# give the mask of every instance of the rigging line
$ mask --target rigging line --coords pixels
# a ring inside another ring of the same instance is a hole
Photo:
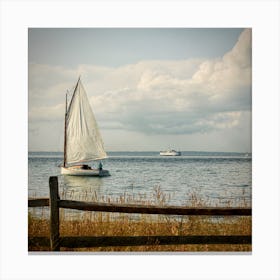
[[[70,110],[74,97],[75,97],[77,88],[80,81],[80,76],[76,84],[73,94],[71,99],[70,104],[66,113],[68,116],[68,113]]]

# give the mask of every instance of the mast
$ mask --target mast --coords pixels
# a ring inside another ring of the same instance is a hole
[[[65,112],[65,116],[64,131],[64,162],[63,167],[66,167],[66,152],[67,138],[66,127],[67,111],[67,96],[68,90],[66,93],[66,97]]]
[[[66,167],[67,151],[67,110],[68,112],[67,107],[67,96],[68,92],[67,90],[66,97],[65,111],[65,115],[64,132],[64,162],[63,167]],[[70,102],[69,109],[70,109],[75,94],[80,80],[80,75],[76,85]]]

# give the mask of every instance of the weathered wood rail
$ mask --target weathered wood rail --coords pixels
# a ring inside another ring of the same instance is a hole
[[[196,244],[251,244],[252,240],[251,235],[238,235],[229,236],[225,235],[211,236],[206,235],[198,236],[105,236],[99,237],[94,236],[72,237],[60,237],[59,230],[59,208],[73,209],[86,211],[130,213],[153,214],[176,215],[223,216],[251,216],[252,212],[251,208],[212,208],[208,207],[202,208],[183,207],[165,206],[161,207],[155,206],[131,205],[126,205],[102,203],[94,203],[69,200],[62,200],[59,198],[58,185],[58,177],[50,177],[49,181],[50,193],[50,198],[28,199],[28,207],[39,207],[50,206],[50,237],[29,237],[28,241],[30,245],[49,246],[52,251],[59,251],[61,247],[73,248],[94,247],[119,246],[163,245]]]

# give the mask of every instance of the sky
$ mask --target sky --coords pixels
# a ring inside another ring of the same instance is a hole
[[[187,151],[251,152],[252,84],[251,79],[252,71],[251,52],[252,54],[251,30],[239,28],[85,28],[70,29],[47,28],[30,28],[28,34],[28,76],[29,80],[28,103],[29,151],[63,151],[64,112],[65,108],[65,93],[73,87],[80,76],[87,93],[102,135],[106,151],[157,151],[169,148]]]

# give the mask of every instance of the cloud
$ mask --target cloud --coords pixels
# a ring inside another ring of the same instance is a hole
[[[90,65],[80,65],[75,69],[67,69],[63,67],[34,64],[29,65],[29,120],[33,122],[47,120],[53,120],[62,121],[64,116],[65,90],[73,87],[73,83],[80,74],[91,103],[100,127],[104,129],[129,130],[149,135],[154,134],[184,134],[205,133],[213,131],[236,128],[242,125],[241,121],[251,110],[251,29],[245,29],[232,49],[221,57],[206,60],[201,58],[175,61],[142,61],[138,63],[115,68]]]
[[[226,53],[223,57],[205,61],[184,61],[170,62],[170,67],[168,67],[169,62],[152,61],[134,66],[138,77],[138,82],[132,87],[113,89],[93,100],[97,108],[102,108],[102,103],[111,110],[102,109],[104,119],[116,118],[128,129],[141,131],[145,133],[178,134],[194,133],[237,126],[240,122],[241,112],[251,110],[251,34],[250,30],[245,30],[240,36],[239,40],[230,52]],[[180,71],[180,76],[172,69],[188,69],[188,71]]]

